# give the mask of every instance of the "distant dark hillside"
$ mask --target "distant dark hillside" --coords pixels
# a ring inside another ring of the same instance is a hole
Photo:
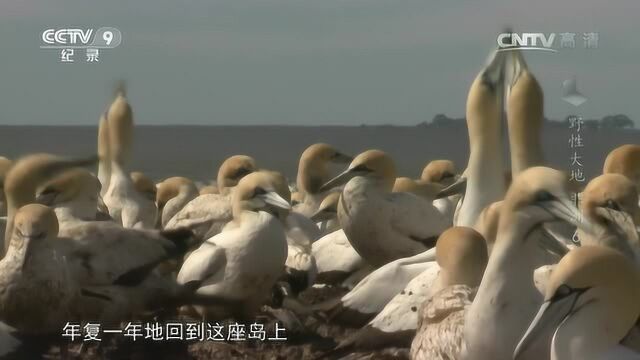
[[[279,170],[294,181],[300,154],[309,144],[317,142],[330,143],[347,153],[354,155],[364,150],[375,148],[387,151],[395,159],[399,175],[417,177],[428,160],[445,158],[453,160],[460,170],[465,169],[468,156],[468,135],[463,120],[456,120],[445,126],[421,125],[417,127],[411,126],[322,126],[316,127],[278,126],[138,126],[135,130],[134,158],[133,169],[142,171],[158,180],[169,176],[184,175],[199,180],[214,179],[219,165],[228,155],[247,154],[255,157],[260,167]],[[43,151],[64,155],[84,155],[96,152],[97,127],[0,126],[0,155],[14,158],[26,153]],[[612,128],[585,128],[582,134],[584,144],[582,159],[586,176],[593,177],[601,172],[604,159],[610,150],[622,144],[631,143],[640,144],[640,130]],[[542,144],[545,157],[549,165],[561,169],[569,169],[572,148],[568,144],[572,129],[561,122],[549,121],[544,124],[542,132]],[[508,140],[504,139],[504,144],[506,152]]]

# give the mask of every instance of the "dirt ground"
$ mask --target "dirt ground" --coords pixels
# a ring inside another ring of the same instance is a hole
[[[139,338],[135,341],[120,334],[101,334],[101,342],[87,342],[83,344],[81,339],[70,344],[67,338],[57,337],[53,339],[23,339],[24,346],[16,353],[5,359],[95,360],[99,359],[112,360],[183,359],[187,360],[222,359],[359,359],[408,359],[408,349],[386,349],[372,353],[351,353],[338,355],[330,353],[340,340],[356,330],[330,324],[313,316],[300,319],[301,326],[293,329],[286,328],[286,341],[264,341],[256,340],[234,341],[184,341],[178,340],[152,341]],[[301,294],[300,299],[304,304],[315,304],[342,294],[346,290],[332,287],[312,288]],[[259,319],[267,333],[267,337],[275,337],[276,318],[270,314],[260,314]]]

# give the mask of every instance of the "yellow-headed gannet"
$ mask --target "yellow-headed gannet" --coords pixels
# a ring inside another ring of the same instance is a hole
[[[188,228],[193,232],[195,236],[203,241],[219,233],[222,229],[232,218],[231,194],[232,190],[243,177],[257,170],[256,161],[252,158],[245,155],[235,155],[226,159],[222,164],[219,169],[217,177],[217,183],[220,193],[200,195],[188,203],[169,220],[165,227],[167,229],[172,229],[184,227]]]
[[[504,178],[504,163],[502,147],[502,124],[504,81],[504,73],[507,55],[505,52],[494,52],[489,62],[473,82],[469,90],[466,106],[466,117],[469,139],[470,153],[467,167],[458,181],[442,191],[439,197],[449,196],[458,193],[464,193],[464,197],[458,202],[453,221],[454,225],[472,227],[475,223],[479,215],[486,206],[503,198],[506,190]]]
[[[570,251],[559,263],[551,276],[544,300],[526,332],[522,337],[512,356],[516,360],[534,357],[538,359],[550,356],[551,360],[639,359],[640,354],[619,344],[625,336],[634,326],[640,314],[640,277],[637,266],[616,250],[600,246],[584,246]],[[541,346],[547,349],[543,354],[533,351]]]
[[[633,182],[623,175],[615,173],[608,173],[597,177],[591,180],[582,193],[582,200],[580,205],[583,215],[594,225],[590,232],[578,231],[579,240],[582,245],[600,245],[615,248],[631,258],[640,266],[640,243],[638,236],[637,228],[640,224],[640,206],[638,206],[638,193]]]
[[[635,184],[640,192],[640,145],[627,144],[618,147],[610,152],[605,160],[603,171],[604,174],[611,173],[618,173],[627,176]]]
[[[106,111],[100,116],[99,122],[97,144],[97,150],[99,158],[98,169],[98,178],[101,184],[100,196],[104,197],[109,187],[111,175],[111,156],[110,151],[109,130],[106,115]]]
[[[454,162],[450,160],[432,160],[424,167],[419,179],[430,183],[437,183],[446,186],[451,185],[455,181],[458,176],[456,170]]]
[[[61,227],[65,227],[67,222],[82,221],[91,221],[97,219],[97,210],[98,200],[101,184],[96,176],[84,168],[75,168],[63,173],[47,183],[37,192],[36,201],[41,204],[49,206],[53,208]]]
[[[12,161],[6,157],[0,156],[0,216],[7,216],[7,207],[6,200],[4,192],[4,180],[9,170],[12,165]]]
[[[533,317],[543,298],[534,285],[533,275],[539,255],[540,241],[548,241],[544,245],[550,247],[555,238],[531,236],[532,231],[549,222],[556,221],[563,221],[582,227],[589,222],[580,216],[579,212],[570,199],[568,179],[564,173],[546,167],[531,167],[515,178],[501,206],[497,237],[476,297],[466,315],[464,325],[464,340],[467,348],[462,352],[470,359],[509,359],[520,337]]]
[[[508,85],[507,90],[506,112],[507,116],[511,159],[511,176],[515,177],[529,167],[544,165],[540,136],[544,119],[544,99],[542,89],[535,77],[529,70],[523,56],[520,51],[510,51],[509,56],[506,76]]]
[[[150,229],[155,227],[157,212],[155,204],[155,196],[151,199],[137,190],[127,170],[130,165],[133,139],[133,117],[131,108],[125,96],[123,87],[118,89],[116,97],[107,112],[107,127],[109,131],[109,150],[111,162],[111,175],[108,188],[103,200],[109,211],[110,216],[117,222],[128,228],[136,227]]]
[[[411,346],[411,357],[415,360],[448,359],[459,359],[463,344],[462,333],[465,314],[475,295],[488,261],[488,256],[485,240],[479,233],[469,228],[457,227],[449,230],[440,237],[437,244],[437,259],[440,270],[436,281],[424,296],[426,300],[419,307],[419,319],[411,319],[411,325],[417,320],[418,328]]]
[[[439,238],[436,247],[436,263],[409,282],[406,287],[391,300],[377,316],[364,327],[339,344],[338,348],[353,348],[359,350],[370,350],[393,346],[405,347],[409,346],[418,326],[418,311],[424,301],[441,289],[456,284],[464,284],[470,286],[478,286],[487,261],[487,254],[485,242],[481,235],[471,228],[453,227],[444,232]]]
[[[324,185],[321,190],[326,190],[345,183],[338,209],[338,218],[341,226],[354,249],[371,265],[380,266],[394,260],[409,257],[423,252],[434,245],[436,237],[447,228],[447,221],[437,209],[430,202],[409,193],[391,193],[396,177],[395,162],[385,153],[378,150],[369,150],[356,157],[345,171]]]
[[[290,204],[278,194],[272,176],[264,172],[255,172],[243,178],[239,183],[233,194],[233,225],[225,228],[223,232],[207,240],[186,259],[178,275],[178,282],[195,289],[194,303],[205,305],[197,307],[203,316],[224,313],[229,313],[243,319],[253,315],[271,294],[272,288],[278,278],[283,274],[287,253],[287,243],[283,225],[272,213],[278,214],[279,209],[289,210]],[[215,303],[221,300],[234,302],[234,308],[217,310],[206,307],[209,301]]]
[[[178,212],[188,203],[199,195],[196,185],[189,179],[185,177],[171,177],[161,182],[157,187],[156,202],[159,213],[160,228],[164,228],[171,218]]]
[[[320,204],[327,192],[320,190],[321,186],[330,179],[331,175],[329,169],[330,163],[345,164],[351,162],[353,158],[340,152],[330,145],[322,143],[318,143],[312,145],[305,149],[300,158],[296,182],[298,192],[301,192],[303,197],[302,202],[293,209],[298,212],[306,216],[311,216],[317,211]]]

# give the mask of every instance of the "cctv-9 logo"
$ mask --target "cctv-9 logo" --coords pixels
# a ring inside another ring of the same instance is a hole
[[[94,32],[94,29],[65,28],[61,29],[47,29],[42,34],[42,40],[46,45],[43,47],[62,48],[68,46],[102,48],[114,48],[120,45],[122,38],[121,32],[117,29],[112,27],[101,27]]]

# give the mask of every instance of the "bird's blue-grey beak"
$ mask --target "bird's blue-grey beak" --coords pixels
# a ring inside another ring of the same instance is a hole
[[[266,203],[275,207],[286,210],[291,210],[291,205],[287,201],[274,191],[270,191],[256,196]]]

